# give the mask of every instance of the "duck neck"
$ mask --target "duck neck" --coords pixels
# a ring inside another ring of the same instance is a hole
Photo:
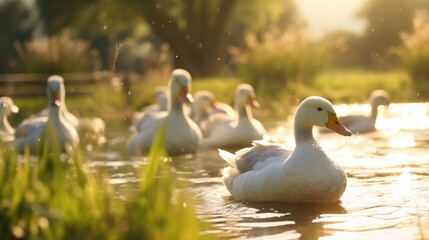
[[[237,110],[239,120],[252,119],[253,117],[252,112],[250,106],[246,105],[244,106],[240,106],[236,107],[236,112]]]
[[[316,141],[313,136],[313,127],[310,125],[306,125],[299,121],[295,120],[294,126],[294,130],[295,140],[296,145],[301,142],[316,142]]]
[[[63,117],[60,113],[61,109],[60,107],[56,106],[49,106],[48,110],[49,112],[48,121],[54,122],[59,124],[61,121]]]
[[[207,110],[202,108],[197,107],[195,115],[195,119],[198,121],[201,121],[208,118],[209,115],[208,114]]]
[[[0,128],[3,128],[10,133],[14,132],[13,131],[13,129],[9,123],[7,119],[6,109],[5,111],[4,107],[0,112],[0,119],[1,117],[0,122],[1,120],[0,124]]]
[[[377,118],[378,112],[378,105],[374,104],[372,104],[371,107],[371,116],[370,114],[371,119],[375,120]]]
[[[173,97],[169,98],[171,99],[170,104],[170,111],[178,112],[183,113],[184,111],[184,106],[182,102],[177,98]]]

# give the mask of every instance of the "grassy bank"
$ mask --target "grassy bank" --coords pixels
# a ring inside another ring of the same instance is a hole
[[[322,72],[315,78],[313,86],[306,86],[299,83],[292,84],[291,88],[298,96],[313,95],[319,95],[324,96],[330,99],[334,102],[344,102],[348,103],[359,102],[364,102],[373,90],[380,89],[386,90],[392,97],[393,101],[400,102],[415,101],[419,100],[414,87],[414,83],[407,73],[400,71],[378,72],[374,72],[356,69],[357,70],[335,70]]]
[[[429,97],[426,93],[429,92],[429,81],[427,84],[421,83],[417,86],[406,72],[400,71],[376,72],[359,69],[352,69],[350,70],[330,70],[322,72],[316,76],[312,84],[300,82],[288,82],[287,87],[269,88],[270,89],[276,89],[276,92],[267,92],[261,89],[254,89],[257,93],[257,99],[261,102],[262,108],[254,113],[262,117],[281,117],[288,113],[303,99],[311,95],[316,95],[324,97],[330,100],[334,103],[365,103],[372,91],[378,89],[385,89],[391,96],[393,102],[419,102],[428,101]],[[202,80],[196,79],[194,85],[194,89],[209,89],[216,95],[219,100],[226,102],[232,102],[234,90],[233,89],[240,81],[237,79],[230,79]],[[271,84],[268,80],[266,84]]]
[[[140,169],[140,187],[131,193],[118,199],[107,183],[106,174],[92,171],[87,167],[84,160],[79,154],[69,157],[63,156],[56,152],[35,157],[27,155],[19,157],[14,152],[2,149],[0,157],[0,230],[2,239],[203,239],[209,239],[213,237],[200,234],[206,228],[196,217],[193,207],[193,202],[184,189],[169,170],[163,149],[162,130],[155,140],[146,165]]]
[[[417,86],[408,74],[402,71],[375,72],[362,69],[352,69],[350,70],[329,70],[319,73],[312,83],[294,82],[288,82],[286,87],[270,87],[266,89],[274,89],[276,92],[268,92],[261,89],[255,89],[258,101],[262,104],[262,108],[254,113],[266,117],[280,117],[287,113],[303,99],[310,95],[318,95],[329,99],[335,103],[348,103],[365,102],[372,90],[383,89],[390,93],[393,102],[420,102],[429,100],[429,82],[419,82]],[[121,88],[120,82],[114,86],[107,84],[94,87],[94,95],[79,97],[70,97],[66,99],[69,110],[79,116],[96,116],[107,120],[112,119],[117,120],[128,119],[134,111],[153,102],[154,89],[159,86],[166,86],[166,80],[162,82],[146,81],[134,81],[130,86],[129,92],[125,93]],[[235,87],[244,80],[236,78],[218,78],[194,79],[192,89],[193,93],[199,90],[209,90],[213,92],[218,100],[231,104],[234,97]],[[36,100],[17,99],[16,104],[22,109],[19,113],[10,117],[18,122],[46,106],[46,99],[41,98]],[[276,84],[267,79],[266,84]]]

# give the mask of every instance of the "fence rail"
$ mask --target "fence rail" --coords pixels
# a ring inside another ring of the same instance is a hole
[[[47,78],[51,75],[45,74],[0,74],[0,95],[4,96],[6,95],[15,98],[23,98],[46,97],[46,90]],[[66,87],[66,92],[67,96],[82,96],[91,94],[91,89],[94,85],[98,84],[111,83],[112,74],[100,72],[96,72],[92,73],[78,73],[60,74],[64,79],[64,83]]]

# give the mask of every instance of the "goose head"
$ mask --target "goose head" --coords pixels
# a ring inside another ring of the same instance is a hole
[[[64,97],[64,86],[62,78],[53,78],[52,76],[48,79],[47,86],[47,93],[49,104],[49,106],[54,107],[60,107],[62,103],[62,101]]]
[[[166,88],[162,87],[158,87],[160,88],[157,88],[154,95],[155,101],[158,104],[160,112],[161,111],[167,111],[168,101],[167,91]]]
[[[305,99],[299,106],[295,114],[295,125],[301,126],[304,128],[312,128],[312,126],[315,126],[328,128],[337,133],[344,136],[351,136],[351,131],[349,130],[340,122],[332,105],[329,101],[320,97],[312,96]]]
[[[211,92],[203,90],[204,91],[198,91],[195,95],[195,102],[194,102],[196,110],[204,112],[208,110],[206,109],[212,108],[216,108],[216,103],[214,95]]]
[[[49,79],[47,81],[48,85],[48,89],[51,87],[57,91],[59,96],[59,98],[57,99],[60,103],[64,103],[65,101],[65,90],[64,81],[63,77],[62,77],[58,75],[53,75],[47,78]],[[56,90],[57,88],[58,90]]]
[[[192,95],[190,94],[191,90],[191,76],[189,72],[183,69],[175,69],[172,73],[169,82],[170,95],[170,99],[173,109],[176,104],[178,99],[179,103],[192,103],[193,101]]]
[[[390,96],[386,91],[382,90],[376,90],[372,92],[370,96],[370,100],[372,107],[377,107],[381,105],[389,105],[391,101],[390,100]]]
[[[2,112],[7,116],[11,114],[12,113],[17,113],[19,110],[19,108],[15,105],[13,101],[10,97],[4,96],[5,97],[0,97],[0,107]]]
[[[244,83],[237,86],[236,90],[235,101],[235,105],[236,109],[245,106],[249,106],[253,108],[257,108],[261,105],[256,101],[255,93],[254,90],[252,86]]]
[[[6,117],[12,113],[17,113],[20,109],[14,104],[13,100],[9,97],[0,97],[0,141],[13,141],[14,139],[14,135],[15,131],[9,123]]]

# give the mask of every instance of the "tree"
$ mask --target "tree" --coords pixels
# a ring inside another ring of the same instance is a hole
[[[15,41],[22,42],[30,38],[34,27],[34,22],[30,21],[32,16],[27,5],[20,1],[9,0],[2,3],[0,7],[0,57],[1,55],[0,64],[0,73],[16,71],[19,67],[17,64],[17,54],[14,47]]]
[[[175,66],[186,68],[195,75],[208,75],[217,73],[225,63],[226,55],[226,50],[227,28],[238,0],[216,0],[212,1],[202,0],[185,0],[179,1],[157,0],[147,0],[145,1],[139,1],[144,18],[151,27],[154,34],[169,44],[174,54]]]
[[[397,46],[401,43],[400,32],[409,31],[412,27],[412,21],[416,6],[416,0],[410,0],[406,1],[400,0],[369,0],[357,14],[358,17],[365,18],[367,21],[367,25],[362,42],[361,48],[364,53],[366,53],[366,57],[370,64],[378,63],[381,58],[382,62],[386,56],[389,55],[390,48]]]
[[[244,29],[253,26],[249,31],[255,31],[265,27],[266,23],[273,22],[277,19],[284,17],[283,10],[289,7],[291,0],[241,0],[131,0],[126,2],[119,0],[112,0],[108,1],[102,0],[65,0],[61,1],[51,0],[36,0],[40,15],[44,23],[47,34],[57,34],[66,28],[73,28],[79,37],[83,36],[87,39],[103,43],[113,49],[115,44],[132,35],[137,26],[146,23],[151,33],[144,40],[158,43],[163,42],[168,44],[171,50],[175,67],[187,68],[193,75],[207,76],[219,73],[229,60],[228,46],[231,42],[233,37],[244,38],[244,34],[233,35],[231,31],[233,22],[240,22]],[[104,60],[107,55],[103,55],[104,50],[100,52]],[[238,44],[242,41],[235,39]]]
[[[102,66],[103,69],[110,69],[112,62],[113,53],[115,49],[115,44],[119,43],[132,36],[137,25],[143,22],[143,18],[136,14],[135,10],[131,8],[129,4],[125,4],[119,0],[106,1],[104,0],[64,0],[60,1],[54,0],[34,0],[38,9],[44,32],[49,36],[55,36],[60,35],[65,29],[73,33],[73,36],[90,41],[91,47],[97,49],[99,53]]]

